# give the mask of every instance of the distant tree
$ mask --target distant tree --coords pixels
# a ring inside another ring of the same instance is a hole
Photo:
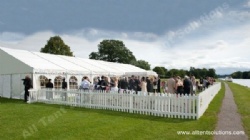
[[[242,71],[242,77],[240,78],[244,79],[248,79],[249,77],[248,78],[249,72],[248,71],[244,71],[243,73]]]
[[[138,67],[146,70],[150,70],[150,64],[144,60],[139,60],[134,63],[132,61],[132,64]]]
[[[157,67],[153,68],[153,71],[157,73],[159,76],[160,77],[162,78],[165,77],[166,73],[165,72],[165,68],[164,67],[156,66]]]
[[[196,75],[197,72],[195,68],[194,67],[190,67],[189,73],[193,75]]]
[[[103,40],[98,46],[98,52],[92,52],[89,56],[90,59],[102,60],[111,62],[115,62],[129,64],[134,63],[136,60],[135,56],[133,54],[130,50],[126,48],[122,41],[116,40]]]
[[[202,77],[206,77],[207,75],[207,69],[206,68],[202,68],[200,73]]]
[[[236,71],[238,72],[235,72],[231,74],[232,78],[239,79],[243,78],[242,77],[242,72],[240,71]]]
[[[96,52],[91,52],[89,56],[90,60],[91,59],[99,60],[99,54]]]
[[[55,36],[53,37],[52,37],[48,40],[46,46],[45,44],[44,48],[41,48],[40,52],[54,54],[64,55],[69,56],[73,56],[73,52],[71,52],[70,47],[64,43],[64,41],[59,37],[61,36]]]
[[[215,71],[215,69],[211,69],[213,68],[209,69],[208,68],[207,76],[212,77],[217,77]]]
[[[167,74],[169,77],[176,76],[178,75],[179,71],[178,69],[171,69],[167,72],[169,73]]]
[[[194,74],[197,79],[202,78],[200,77],[204,77],[201,75],[201,69],[199,68],[197,68],[195,73]]]
[[[179,76],[183,78],[184,78],[185,75],[189,75],[188,71],[186,70],[180,69],[178,72],[177,76]]]

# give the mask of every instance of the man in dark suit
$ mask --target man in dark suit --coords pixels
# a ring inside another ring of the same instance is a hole
[[[128,83],[126,77],[123,77],[119,82],[118,86],[120,90],[124,93],[126,93],[128,88]]]
[[[137,90],[136,80],[134,75],[132,75],[130,80],[129,81],[129,90],[134,91],[136,92]]]
[[[46,88],[53,88],[53,83],[52,83],[50,78],[47,84],[46,83]]]
[[[161,93],[161,89],[160,91],[161,87],[161,82],[160,77],[158,77],[157,88],[157,92],[160,93]]]
[[[64,78],[62,84],[62,89],[66,90],[64,91],[66,92],[62,93],[62,99],[63,97],[66,102],[67,100],[67,83]]]
[[[32,89],[32,84],[30,83],[32,83],[30,78],[28,74],[27,76],[26,74],[25,79],[21,79],[23,80],[24,89],[25,91],[24,98],[24,102],[27,102],[29,94],[29,91],[28,91],[31,87]]]
[[[136,75],[134,79],[135,81],[135,90],[137,95],[139,90],[140,92],[141,90],[140,84],[141,84],[139,79]]]
[[[147,89],[148,94],[150,91],[151,93],[151,85],[149,77],[146,77]]]
[[[100,82],[100,89],[103,91],[105,91],[107,86],[108,86],[108,84],[105,80],[105,76],[102,76]]]
[[[46,85],[47,90],[52,90],[53,86],[53,82],[52,84],[51,79],[49,79],[48,83]],[[47,91],[46,94],[46,98],[48,99],[52,99],[53,97],[53,92],[49,91]]]
[[[62,84],[62,89],[67,89],[67,83],[64,78]]]

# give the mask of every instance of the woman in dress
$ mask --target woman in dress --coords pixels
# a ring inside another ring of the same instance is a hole
[[[110,82],[111,86],[111,91],[118,92],[118,78],[117,77],[113,77],[111,80],[111,84]]]
[[[145,77],[142,77],[141,82],[141,92],[143,93],[147,93],[147,83]]]
[[[184,91],[183,90],[183,83],[180,77],[178,76],[177,75],[176,89],[177,94],[178,94],[182,95]]]

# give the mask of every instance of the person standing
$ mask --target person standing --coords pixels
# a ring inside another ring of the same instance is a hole
[[[157,92],[160,93],[161,93],[161,82],[160,77],[158,77],[157,86]]]
[[[168,79],[167,82],[168,93],[175,93],[176,82],[174,78],[175,77],[172,77]]]
[[[147,92],[148,90],[148,93],[153,93],[154,92],[153,87],[154,78],[152,77],[149,78],[149,83],[147,83],[148,88]]]
[[[195,76],[191,74],[191,75],[190,79],[192,84],[191,89],[191,93],[195,94],[196,92],[197,87],[196,86],[196,81]]]
[[[118,78],[117,77],[113,77],[112,79],[111,77],[110,87],[111,85],[111,91],[117,93],[118,91]]]
[[[176,93],[180,95],[184,94],[183,93],[183,84],[182,79],[178,76],[177,75],[176,89]]]
[[[84,76],[86,77],[83,77],[83,82],[82,80],[81,86],[84,91],[89,91],[90,83],[88,80],[88,77]]]
[[[49,79],[47,85],[46,83],[46,88],[53,88],[53,82],[52,84],[51,79]]]
[[[67,101],[67,83],[64,78],[62,84],[62,89],[66,91],[64,93],[63,91],[62,98],[64,98],[65,101]]]
[[[46,85],[47,90],[52,90],[53,86],[53,82],[52,84],[51,79],[49,79],[48,83]],[[46,98],[48,99],[52,99],[53,97],[53,92],[49,91],[47,91],[46,94]]]
[[[133,92],[136,92],[137,90],[137,83],[135,79],[135,77],[136,76],[132,75],[130,80],[129,81],[129,90]]]
[[[137,95],[139,90],[140,92],[141,90],[139,77],[135,76],[135,80],[134,78],[135,82],[135,89]]]
[[[103,91],[106,91],[106,86],[109,84],[107,83],[106,82],[105,78],[106,80],[105,76],[101,76],[101,79],[98,84],[100,85],[100,88],[99,89]]]
[[[127,93],[129,83],[128,82],[127,78],[126,77],[122,77],[122,78],[119,82],[119,86],[118,86],[120,90],[119,89],[119,93]]]
[[[141,91],[144,95],[147,94],[147,83],[145,77],[142,77],[141,82]]]
[[[155,78],[157,77],[153,77],[153,92],[156,93],[157,93],[157,91],[158,85],[157,87],[158,83],[157,84],[158,80]]]
[[[185,76],[184,79],[183,83],[184,93],[185,94],[189,95],[190,93],[191,87],[191,83],[192,83],[188,76]]]
[[[25,90],[24,97],[24,102],[27,102],[28,100],[29,93],[29,89],[32,88],[32,84],[30,83],[32,83],[30,78],[28,74],[27,76],[26,74],[25,79],[21,79],[23,80],[24,90]]]
[[[147,92],[151,91],[150,90],[150,81],[149,77],[146,77],[146,81],[147,85],[146,83],[147,88]]]
[[[67,83],[64,78],[62,84],[62,89],[67,89]]]

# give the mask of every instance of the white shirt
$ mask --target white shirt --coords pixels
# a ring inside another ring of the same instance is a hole
[[[81,87],[84,89],[89,89],[90,85],[90,82],[87,80],[83,80],[81,84]]]

